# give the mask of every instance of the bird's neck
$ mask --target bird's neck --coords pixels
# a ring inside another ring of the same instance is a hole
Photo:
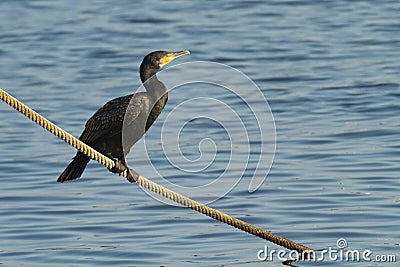
[[[140,75],[141,77],[142,82],[148,93],[151,98],[156,101],[160,100],[162,96],[166,95],[167,91],[167,89],[165,85],[160,81],[158,79],[156,75],[157,70],[148,70],[144,71],[141,71]]]
[[[150,99],[150,103],[151,109],[146,122],[146,126],[145,131],[147,131],[160,114],[164,107],[167,101],[168,97],[168,91],[165,85],[160,81],[158,79],[156,75],[156,71],[149,70],[145,71],[141,70],[140,74],[142,82],[147,92]]]
[[[145,83],[147,80],[156,75],[157,71],[158,70],[153,68],[149,68],[144,64],[142,63],[140,67],[140,76],[142,83]]]

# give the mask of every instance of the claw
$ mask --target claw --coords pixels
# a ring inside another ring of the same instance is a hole
[[[123,163],[119,160],[114,160],[114,164],[115,163],[113,168],[109,169],[110,171],[111,172],[116,173],[120,173],[124,172],[127,168],[126,164]]]
[[[127,180],[132,183],[136,183],[138,179],[139,175],[138,173],[133,170],[129,168],[127,169],[128,171],[128,175]]]
[[[132,183],[136,183],[139,176],[140,175],[133,170],[128,168],[126,164],[126,163],[123,162],[115,159],[114,162],[115,164],[113,168],[109,169],[110,172],[117,173],[121,176],[121,175],[123,176],[126,171],[127,173],[127,180]]]

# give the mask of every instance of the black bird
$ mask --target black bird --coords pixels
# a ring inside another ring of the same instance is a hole
[[[156,72],[163,66],[175,59],[179,57],[191,53],[187,50],[178,52],[156,51],[145,56],[140,66],[140,78],[147,92],[141,92],[117,98],[108,102],[93,115],[87,122],[84,130],[79,139],[100,152],[114,160],[116,164],[110,171],[116,173],[122,173],[126,168],[126,163],[125,156],[131,148],[146,132],[161,113],[167,101],[168,97],[167,89],[163,83],[157,79]],[[57,182],[62,182],[79,178],[82,174],[90,158],[78,151],[76,156],[59,177]],[[132,182],[135,180],[127,178]]]

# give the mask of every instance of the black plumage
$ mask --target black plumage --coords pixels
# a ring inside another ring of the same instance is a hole
[[[93,115],[86,123],[85,128],[79,139],[90,146],[107,156],[116,161],[116,167],[110,171],[118,173],[123,171],[126,167],[125,155],[129,152],[132,146],[141,138],[154,122],[163,110],[168,99],[168,94],[167,89],[163,83],[157,79],[156,72],[163,66],[169,63],[174,59],[183,55],[189,54],[189,50],[178,52],[156,51],[147,55],[143,60],[140,67],[140,76],[146,90],[146,92],[141,92],[113,99],[108,102]],[[78,151],[73,160],[61,174],[57,181],[62,182],[79,178],[82,174],[90,158]]]

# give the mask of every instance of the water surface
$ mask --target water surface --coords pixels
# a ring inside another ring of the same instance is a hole
[[[396,1],[267,1],[186,2],[176,1],[32,1],[0,1],[0,86],[75,136],[79,136],[87,119],[107,100],[134,92],[139,86],[138,68],[143,56],[152,50],[167,49],[172,51],[188,49],[193,53],[182,61],[203,60],[224,63],[236,68],[254,80],[268,100],[274,115],[277,132],[277,147],[274,164],[267,179],[255,193],[248,193],[249,177],[256,166],[252,160],[241,182],[228,194],[210,205],[227,213],[316,249],[335,247],[337,238],[346,238],[350,249],[370,250],[377,254],[397,254],[397,263],[363,262],[363,266],[399,266],[400,112],[400,34],[400,4]],[[5,105],[0,103],[0,264],[10,266],[281,266],[281,261],[259,262],[256,253],[266,244],[272,248],[276,246],[186,209],[163,204],[150,197],[137,187],[112,174],[96,163],[90,163],[82,179],[66,184],[56,184],[56,179],[75,153],[73,149]],[[154,146],[149,147],[153,162],[170,181],[187,185],[196,185],[224,171],[229,151],[226,132],[218,124],[203,119],[194,121],[182,133],[182,152],[190,159],[198,158],[198,141],[208,136],[220,145],[217,160],[209,171],[187,176],[176,170]],[[172,91],[166,110],[148,133],[147,140],[156,140],[162,123],[173,108],[189,98],[205,96],[199,87]],[[133,153],[135,169],[144,176],[149,176],[149,166],[145,165],[139,150]],[[297,263],[301,266],[343,266],[342,261],[320,263]],[[238,110],[246,109],[236,98],[227,96],[223,100]],[[232,168],[231,177],[241,176],[241,170]],[[256,129],[249,118],[248,127],[250,133]],[[359,266],[359,263],[344,263],[348,266]],[[172,140],[177,134],[167,132]],[[219,98],[224,91],[215,90]],[[204,110],[216,108],[206,104]]]

